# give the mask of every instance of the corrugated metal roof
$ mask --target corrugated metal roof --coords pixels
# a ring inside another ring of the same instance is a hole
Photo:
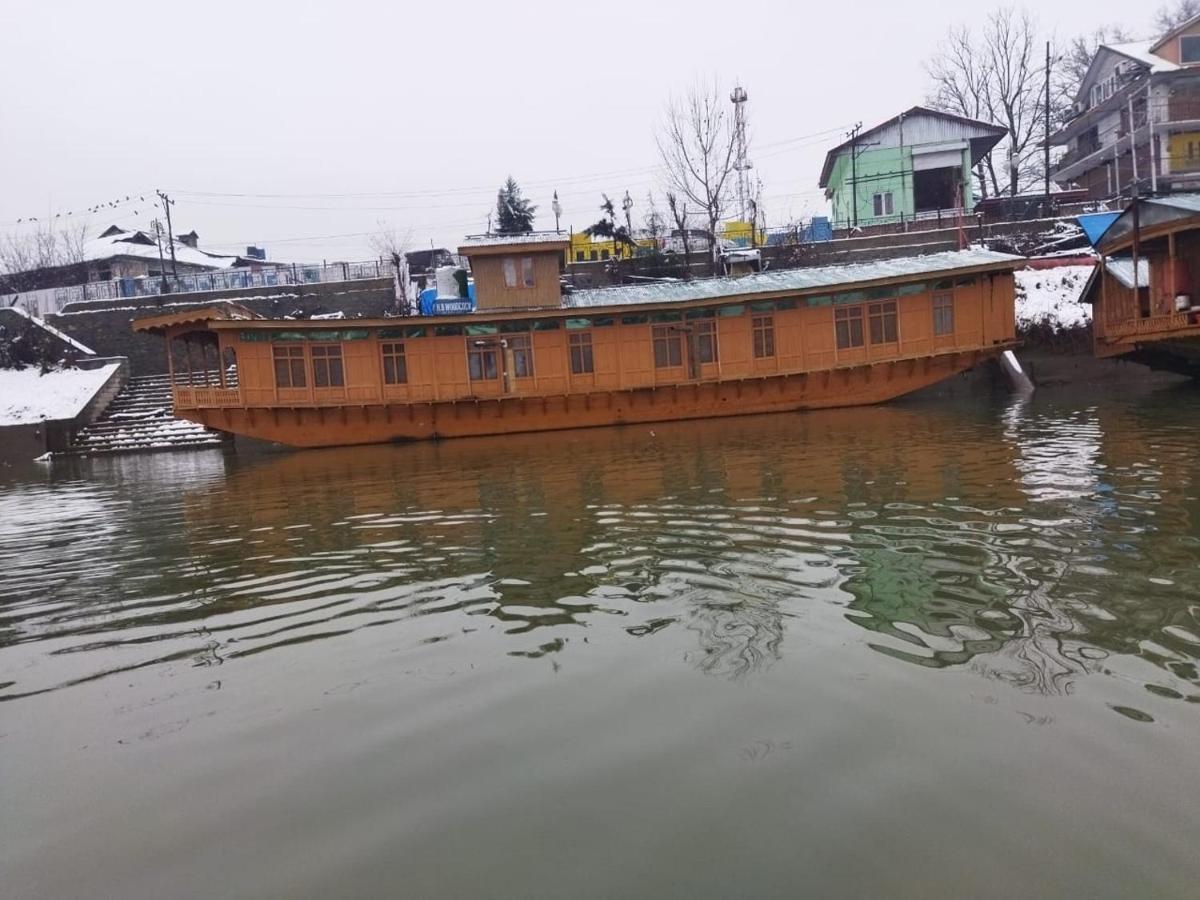
[[[814,291],[900,278],[918,278],[983,266],[1002,268],[1008,263],[1013,268],[1025,261],[1023,257],[981,249],[969,249],[855,264],[782,270],[735,277],[725,277],[682,282],[646,284],[582,290],[563,297],[564,309],[681,302],[785,291]]]
[[[1149,204],[1167,206],[1190,212],[1200,212],[1200,193],[1185,193],[1181,194],[1169,194],[1164,196],[1144,199],[1145,203]]]
[[[1134,270],[1132,258],[1111,258],[1106,261],[1106,270],[1125,287],[1130,289],[1134,288]],[[1149,286],[1150,272],[1149,261],[1142,257],[1138,260],[1137,273],[1137,283],[1140,288]]]

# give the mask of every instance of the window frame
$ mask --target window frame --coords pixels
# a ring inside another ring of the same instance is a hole
[[[345,388],[345,372],[344,357],[341,343],[331,344],[313,344],[309,349],[314,389],[325,390],[333,390]],[[326,383],[322,384],[322,378]]]
[[[874,217],[880,218],[894,215],[894,196],[892,191],[883,191],[874,193],[872,199],[873,205]]]
[[[307,389],[307,365],[304,345],[299,344],[275,344],[272,348],[272,356],[276,390],[288,390]],[[288,384],[282,384],[280,380],[280,362],[287,362]]]
[[[753,316],[751,324],[752,338],[752,351],[754,359],[767,359],[776,357],[775,332],[774,317],[772,313]]]
[[[568,351],[570,371],[572,375],[580,376],[585,375],[594,375],[594,353],[591,330],[568,332]]]
[[[408,380],[406,350],[404,342],[389,341],[380,343],[384,385],[408,385]],[[389,380],[389,362],[391,371]]]
[[[513,364],[512,378],[533,378],[535,373],[531,335],[514,333],[508,335],[505,339],[507,343],[507,349],[512,352]]]
[[[495,341],[468,339],[466,343],[468,380],[472,382],[480,381],[487,382],[499,381],[502,377],[503,367],[500,358],[500,345]],[[490,359],[494,374],[489,375],[486,361]],[[473,363],[477,358],[478,362],[477,370]]]
[[[655,369],[682,368],[684,359],[683,346],[683,334],[675,325],[651,325],[652,349]]]
[[[955,299],[953,291],[940,291],[934,293],[932,297],[933,333],[935,337],[942,337],[953,335],[956,329],[955,316]],[[948,317],[948,328],[945,326]]]
[[[523,289],[534,289],[536,286],[536,268],[534,256],[521,256],[520,287]]]
[[[872,345],[899,344],[898,315],[898,305],[896,299],[879,301],[867,305],[868,338]]]
[[[1187,65],[1200,63],[1200,35],[1181,35],[1179,38],[1179,59],[1181,65]],[[1195,58],[1189,59],[1184,51],[1185,41],[1192,41],[1194,46],[1197,48]]]
[[[715,319],[703,319],[692,321],[696,343],[696,355],[698,364],[715,364],[719,362],[719,346],[718,331]]]
[[[838,350],[846,350],[859,349],[865,347],[865,325],[862,305],[835,307],[834,313],[835,335],[835,345]]]
[[[516,257],[512,256],[504,256],[501,262],[505,287],[509,289],[518,289],[517,265]]]

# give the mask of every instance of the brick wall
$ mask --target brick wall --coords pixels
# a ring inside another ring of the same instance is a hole
[[[124,356],[130,359],[131,373],[135,375],[159,374],[167,372],[165,342],[159,337],[134,333],[131,323],[133,319],[169,311],[179,311],[211,305],[215,300],[230,299],[264,316],[278,318],[298,313],[304,316],[341,311],[349,318],[378,317],[395,305],[393,283],[390,278],[357,281],[168,295],[161,297],[131,298],[70,304],[60,313],[47,317],[49,323],[104,356]]]

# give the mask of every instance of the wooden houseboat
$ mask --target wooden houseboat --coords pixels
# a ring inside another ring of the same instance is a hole
[[[509,433],[868,404],[889,400],[960,372],[1015,345],[1013,271],[1021,258],[977,249],[840,266],[777,271],[736,277],[561,292],[560,266],[568,241],[557,233],[469,238],[459,252],[470,259],[478,304],[474,313],[370,320],[297,321],[261,319],[232,303],[139,319],[134,328],[166,337],[173,380],[180,381],[179,347],[208,359],[173,387],[176,414],[214,429],[304,447]],[[225,379],[236,365],[236,385]]]
[[[1083,299],[1093,306],[1093,335],[1095,355],[1102,357],[1120,357],[1163,370],[1200,377],[1200,298],[1196,294],[1200,265],[1200,194],[1183,194],[1134,200],[1095,241],[1101,260],[1085,289]]]

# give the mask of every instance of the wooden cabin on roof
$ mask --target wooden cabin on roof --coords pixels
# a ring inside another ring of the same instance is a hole
[[[1122,357],[1160,369],[1195,376],[1200,375],[1200,244],[1200,194],[1176,194],[1135,200],[1111,222],[1094,243],[1102,258],[1085,289],[1083,299],[1093,306],[1094,353],[1102,357]]]
[[[533,232],[525,234],[491,234],[468,237],[459,249],[459,254],[468,258],[475,281],[477,310],[551,308],[560,305],[564,255],[570,244],[569,236],[559,232]]]

